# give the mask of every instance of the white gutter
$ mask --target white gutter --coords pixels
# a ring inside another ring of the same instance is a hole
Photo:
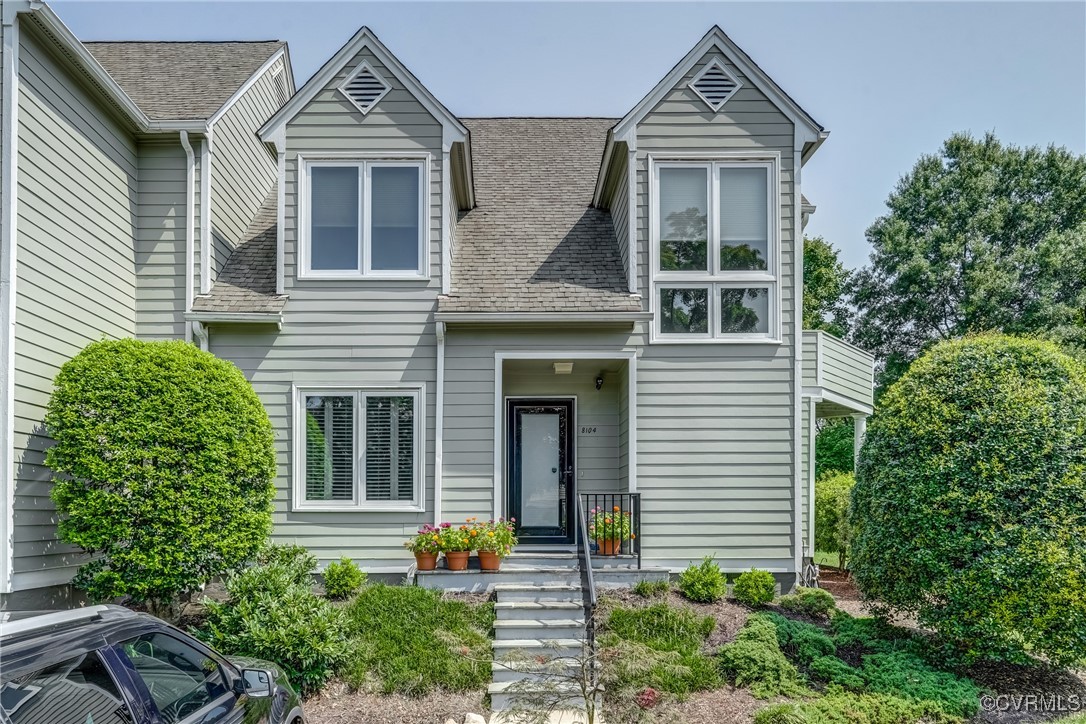
[[[185,230],[185,267],[186,271],[185,288],[185,302],[184,311],[186,315],[191,312],[194,298],[193,287],[195,268],[195,194],[194,190],[195,182],[195,159],[194,152],[189,140],[188,131],[180,131],[180,140],[186,154],[187,163],[186,176],[186,207]],[[192,342],[192,330],[190,325],[185,325],[185,338],[187,342]]]
[[[639,312],[439,312],[435,313],[435,319],[442,322],[453,323],[546,323],[566,324],[571,323],[629,323],[652,320],[652,312]]]
[[[434,451],[435,457],[434,466],[434,525],[438,526],[442,521],[441,498],[442,493],[443,459],[444,378],[445,368],[445,344],[446,328],[444,322],[436,322],[437,353],[436,368],[435,436]]]
[[[212,323],[244,323],[275,324],[281,327],[282,321],[282,314],[277,312],[231,312],[189,311],[183,317],[189,321],[198,321],[205,324]]]
[[[208,124],[201,147],[200,174],[200,245],[201,249],[200,264],[200,294],[205,295],[209,293],[211,285],[211,192],[210,186],[212,161],[213,128]]]
[[[0,223],[0,593],[12,592],[12,581],[14,516],[14,471],[15,335],[16,313],[18,185],[17,181],[19,64],[18,16],[0,3],[3,28],[3,94],[0,98],[2,146],[0,150],[0,193],[4,206]]]

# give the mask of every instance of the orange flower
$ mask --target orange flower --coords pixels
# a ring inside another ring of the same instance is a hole
[[[605,518],[605,524],[611,524],[612,522],[611,518]]]
[[[478,532],[477,530],[471,530],[469,534],[473,537],[477,536]]]
[[[637,536],[633,534],[631,534],[631,539],[636,539]]]
[[[620,507],[616,505],[616,506],[613,507],[613,511],[615,512],[619,512],[620,511]]]

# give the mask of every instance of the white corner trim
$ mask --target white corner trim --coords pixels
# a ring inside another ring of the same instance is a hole
[[[185,228],[185,301],[184,313],[188,315],[192,310],[194,295],[195,257],[195,218],[195,157],[193,149],[190,143],[188,131],[183,130],[179,132],[180,141],[186,153],[186,205]],[[185,338],[187,342],[192,342],[192,330],[191,325],[185,325]]]
[[[435,411],[434,464],[434,526],[441,524],[442,508],[443,454],[444,399],[445,355],[446,332],[444,323],[438,321],[435,325],[435,332],[437,345],[436,356]]]
[[[230,108],[242,98],[248,90],[252,88],[276,63],[279,59],[283,58],[285,63],[286,46],[284,45],[274,53],[239,87],[207,121],[208,127],[212,126],[220,120]]]
[[[794,406],[794,422],[796,453],[793,457],[794,462],[796,526],[795,533],[795,568],[797,572],[803,570],[803,542],[802,487],[804,482],[801,461],[803,418],[802,382],[803,378],[802,332],[803,306],[803,239],[800,225],[801,217],[801,144],[797,142],[794,150],[792,191],[793,209],[793,221],[792,226],[793,310],[791,335],[794,357],[792,387]],[[781,259],[784,253],[778,253],[778,278],[783,286]],[[814,447],[809,450],[809,466],[814,467]],[[809,501],[809,514],[813,517],[814,501],[812,497]],[[777,247],[783,251],[783,242]],[[779,175],[776,185],[780,189]]]
[[[211,187],[213,130],[209,124],[206,135],[201,144],[200,175],[200,250],[200,294],[208,294],[211,286],[211,237],[212,233],[211,214]]]
[[[0,227],[0,594],[13,591],[14,482],[15,333],[16,329],[17,269],[18,164],[19,28],[18,16],[12,12],[10,19],[5,12],[3,19],[3,92],[0,102],[2,114],[2,146],[0,150],[0,195],[4,205]]]

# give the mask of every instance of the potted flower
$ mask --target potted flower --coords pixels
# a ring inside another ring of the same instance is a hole
[[[515,532],[515,519],[505,520],[501,518],[497,521],[491,520],[485,524],[476,524],[472,529],[478,532],[475,537],[475,547],[478,552],[480,567],[483,571],[495,571],[499,570],[502,559],[510,553],[518,541]]]
[[[435,570],[438,556],[442,549],[441,542],[441,530],[427,524],[418,530],[418,534],[403,544],[414,553],[418,571],[430,571]]]
[[[461,525],[457,527],[443,524],[440,536],[441,548],[444,553],[448,570],[457,571],[466,570],[474,539],[477,535],[470,525]]]
[[[590,510],[591,517],[588,527],[589,536],[596,540],[600,554],[606,556],[617,555],[621,548],[622,543],[632,537],[632,528],[630,512],[623,512],[619,506],[614,506],[611,511],[605,511],[602,506]]]

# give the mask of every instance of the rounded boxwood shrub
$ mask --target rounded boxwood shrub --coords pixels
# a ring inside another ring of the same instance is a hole
[[[884,394],[867,432],[852,497],[852,572],[864,595],[888,614],[891,609],[916,615],[921,624],[938,630],[964,662],[985,656],[1024,661],[1028,654],[1043,655],[1059,665],[1082,661],[1086,650],[1086,500],[1086,367],[1049,342],[986,334],[938,344],[916,361],[904,376]]]
[[[838,554],[841,569],[847,568],[847,562],[850,533],[848,514],[851,494],[855,481],[853,473],[837,473],[823,477],[815,482],[815,551]]]
[[[835,608],[835,601],[831,594],[822,589],[797,586],[794,593],[782,596],[779,602],[781,608],[788,611],[809,616],[813,618],[827,617]]]
[[[73,582],[97,601],[125,595],[138,602],[166,603],[249,560],[270,533],[275,461],[271,423],[256,394],[237,367],[182,341],[156,342],[125,340],[94,342],[62,366],[56,378],[44,423],[55,442],[45,460],[56,474],[52,497],[62,518],[58,528],[62,539],[95,556],[81,569]]]
[[[772,574],[766,571],[753,568],[739,575],[734,585],[733,594],[738,602],[752,608],[760,607],[773,601],[775,594],[776,582]]]
[[[678,582],[678,587],[681,593],[691,601],[703,603],[711,603],[723,599],[726,594],[726,577],[711,556],[706,556],[700,565],[691,565],[681,573]]]
[[[323,574],[325,592],[329,598],[338,599],[348,598],[360,590],[366,579],[366,575],[349,557],[343,556],[338,562],[334,562],[328,565]]]

